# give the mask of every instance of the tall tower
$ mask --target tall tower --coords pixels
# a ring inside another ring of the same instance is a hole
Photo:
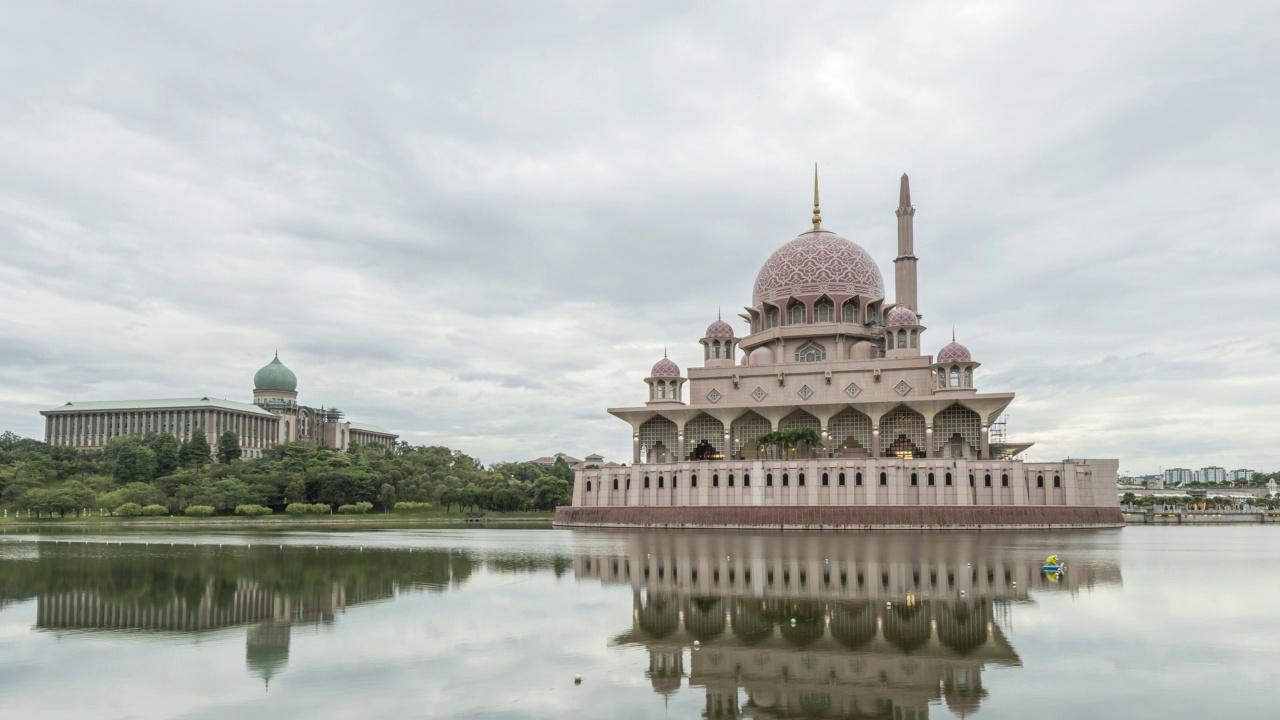
[[[898,255],[895,261],[895,303],[918,313],[917,290],[917,259],[914,255],[913,240],[913,218],[915,210],[911,203],[908,175],[904,173],[901,178],[899,207],[895,211],[898,221]]]

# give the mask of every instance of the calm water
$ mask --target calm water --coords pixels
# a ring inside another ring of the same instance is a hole
[[[887,718],[1133,718],[1276,717],[1278,698],[1271,681],[1280,653],[1278,530],[1252,527],[1137,527],[1113,531],[1044,533],[848,534],[617,533],[523,529],[396,530],[361,532],[161,532],[0,535],[0,716],[16,718],[644,718]],[[1039,566],[1050,552],[1069,560],[1064,577],[1045,577]]]

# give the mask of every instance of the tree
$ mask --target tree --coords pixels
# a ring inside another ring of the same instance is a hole
[[[236,432],[232,430],[226,430],[221,435],[218,442],[217,455],[218,462],[225,464],[240,459],[242,453]]]
[[[147,438],[147,445],[154,454],[156,461],[155,472],[157,476],[167,475],[177,470],[180,465],[180,450],[178,442],[172,434],[166,433],[157,433]]]
[[[536,481],[533,486],[533,494],[532,501],[535,508],[541,510],[552,510],[558,506],[571,504],[571,499],[569,483],[557,477],[545,476]]]
[[[1136,494],[1130,491],[1125,493],[1122,498],[1122,502],[1127,505],[1133,505],[1136,499]]]
[[[194,428],[190,439],[182,444],[180,451],[180,462],[185,467],[201,468],[210,462],[211,451],[204,430],[200,428]]]
[[[123,485],[136,482],[148,483],[156,477],[156,456],[151,450],[133,438],[122,438],[115,450],[115,458],[112,468],[112,476],[116,483]]]
[[[550,470],[550,475],[564,480],[570,483],[574,480],[574,473],[563,457],[558,457]]]
[[[383,483],[379,492],[379,497],[384,513],[389,512],[394,505],[396,500],[396,493],[395,489],[391,484]]]

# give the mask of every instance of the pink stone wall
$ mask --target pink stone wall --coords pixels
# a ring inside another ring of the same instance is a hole
[[[570,527],[772,528],[807,529],[961,529],[1121,527],[1124,523],[1119,507],[951,506],[916,507],[892,506],[687,507],[561,507],[556,510],[555,525]]]

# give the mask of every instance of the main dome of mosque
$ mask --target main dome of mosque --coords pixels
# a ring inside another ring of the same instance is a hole
[[[828,230],[819,229],[803,233],[780,248],[771,255],[760,270],[754,285],[752,304],[757,307],[764,303],[783,305],[788,298],[826,294],[845,297],[859,296],[866,301],[884,299],[884,285],[879,269],[867,251],[857,244]]]

